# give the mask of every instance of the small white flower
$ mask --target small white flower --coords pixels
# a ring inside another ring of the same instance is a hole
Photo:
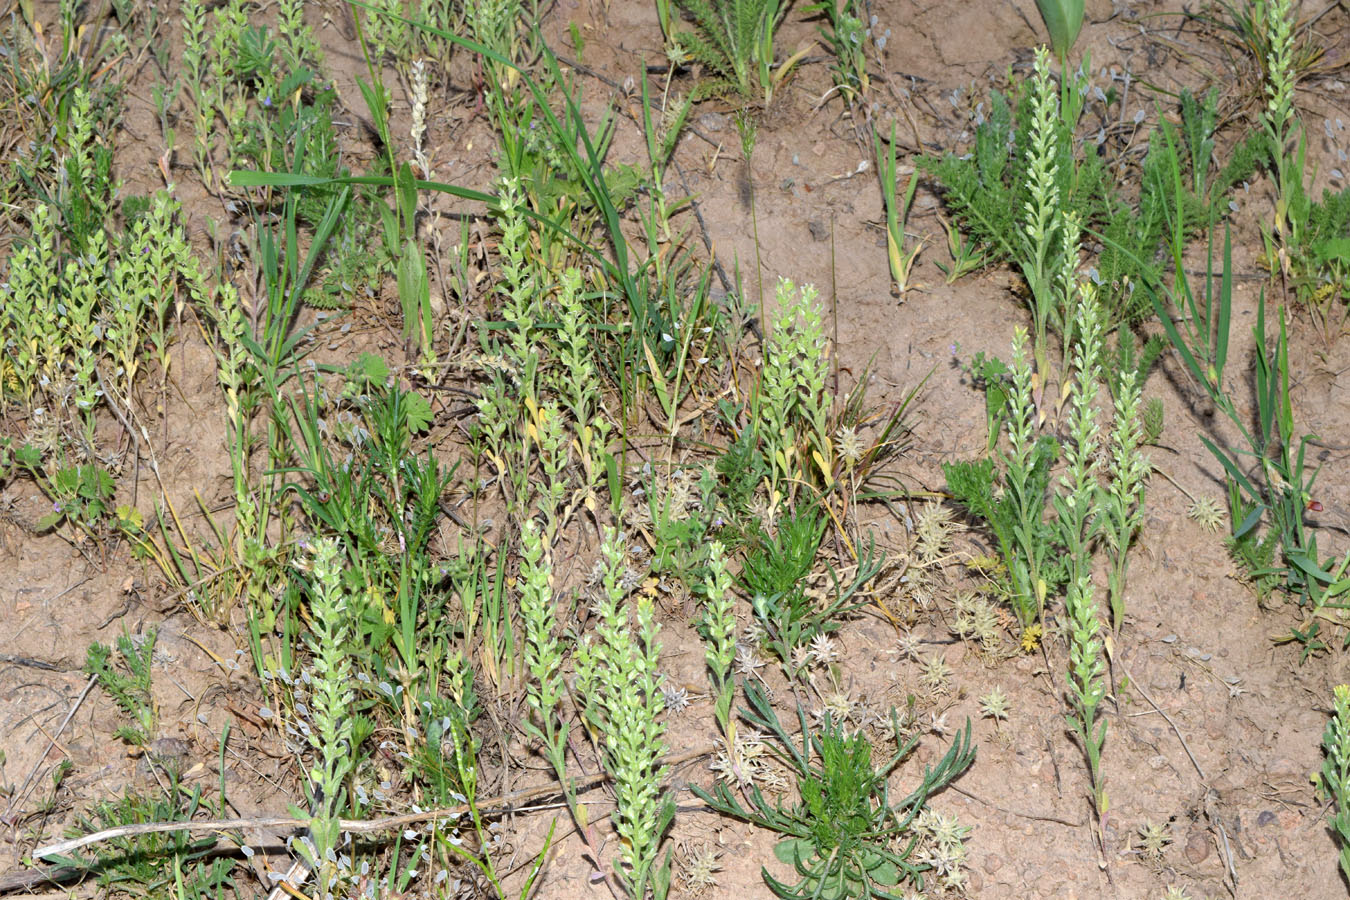
[[[810,646],[810,653],[817,665],[827,666],[839,660],[839,653],[833,641],[828,635],[818,634],[812,640]]]

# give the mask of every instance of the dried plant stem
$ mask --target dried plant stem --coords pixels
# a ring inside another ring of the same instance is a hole
[[[310,819],[287,816],[137,824],[116,827],[36,848],[31,855],[33,859],[66,854],[89,845],[119,838],[154,833],[223,831],[241,829],[297,829],[309,827]],[[339,819],[340,831],[351,833],[369,833],[399,828],[431,820],[454,817],[470,812],[467,804],[369,820]],[[479,814],[496,814],[504,812],[526,801],[558,793],[561,789],[556,785],[544,785],[485,800],[478,808]],[[708,745],[684,753],[665,757],[661,765],[672,768],[716,752],[718,746]],[[576,780],[575,789],[591,788],[610,779],[607,772]]]

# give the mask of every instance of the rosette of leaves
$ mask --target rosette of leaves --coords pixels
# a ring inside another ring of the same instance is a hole
[[[907,884],[922,890],[929,864],[912,858],[920,837],[911,827],[931,796],[964,772],[974,760],[969,721],[939,763],[926,769],[918,786],[899,803],[891,803],[888,780],[890,773],[915,748],[917,736],[899,747],[895,755],[878,767],[872,763],[872,747],[862,733],[850,733],[828,718],[820,729],[813,731],[799,707],[800,740],[795,742],[782,725],[760,687],[748,681],[743,686],[750,707],[741,709],[742,719],[768,736],[765,746],[794,773],[799,799],[788,806],[781,798],[771,803],[753,783],[743,792],[748,805],[720,780],[711,792],[692,786],[694,793],[715,811],[782,834],[774,856],[794,869],[799,880],[793,885],[778,880],[764,867],[761,875],[776,896],[790,900],[834,900],[838,898],[896,898],[894,891]]]

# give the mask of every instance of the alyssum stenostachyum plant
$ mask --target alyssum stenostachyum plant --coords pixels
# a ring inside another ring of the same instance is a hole
[[[1101,373],[1102,327],[1095,292],[1088,283],[1079,286],[1075,325],[1078,339],[1073,356],[1074,377],[1068,424],[1070,438],[1065,445],[1067,470],[1060,480],[1063,490],[1054,496],[1059,536],[1065,547],[1069,568],[1064,602],[1069,622],[1069,657],[1068,692],[1071,710],[1067,721],[1083,743],[1093,787],[1092,798],[1099,817],[1106,814],[1106,796],[1101,770],[1101,756],[1105,741],[1106,721],[1098,719],[1097,708],[1105,694],[1104,665],[1100,617],[1095,603],[1092,576],[1092,547],[1102,524],[1099,511],[1101,495],[1097,459],[1099,432],[1094,405]]]
[[[576,645],[575,662],[578,696],[585,699],[584,718],[593,735],[600,736],[603,765],[613,780],[616,798],[615,829],[621,840],[621,865],[615,867],[618,879],[633,900],[644,900],[649,890],[659,900],[670,891],[671,854],[658,862],[659,848],[675,814],[674,802],[662,785],[669,771],[660,761],[665,752],[664,725],[656,718],[664,706],[657,669],[660,651],[652,599],[644,594],[637,599],[632,617],[625,602],[630,592],[625,577],[623,538],[615,529],[608,529],[602,546],[603,574],[592,612],[598,620],[595,635],[584,635]]]
[[[751,402],[751,419],[763,453],[770,466],[769,491],[771,504],[775,509],[783,498],[792,499],[798,482],[809,480],[813,469],[819,470],[827,488],[832,477],[833,442],[829,432],[830,397],[825,388],[829,373],[828,348],[816,287],[804,284],[800,289],[788,279],[780,279],[775,293],[778,307],[767,342],[759,388]]]
[[[735,686],[732,668],[736,655],[734,601],[725,549],[721,542],[713,541],[709,546],[707,567],[708,573],[704,583],[704,610],[700,625],[706,645],[705,659],[713,689],[715,718],[729,747],[735,744],[735,724],[732,714]]]
[[[521,525],[520,608],[524,626],[524,661],[530,677],[526,691],[526,702],[531,712],[522,723],[523,730],[543,746],[544,754],[553,768],[573,816],[580,824],[583,820],[576,804],[576,796],[566,772],[566,755],[570,725],[561,707],[566,691],[562,673],[563,649],[555,630],[556,623],[555,600],[552,587],[552,568],[539,526],[531,519]]]
[[[1003,474],[997,474],[992,456],[975,461],[943,464],[948,489],[953,497],[992,528],[1006,575],[1009,600],[1023,629],[1023,646],[1034,646],[1039,635],[1047,597],[1062,578],[1060,567],[1053,565],[1051,553],[1056,536],[1055,529],[1045,520],[1046,494],[1051,482],[1050,470],[1059,452],[1058,442],[1050,435],[1036,436],[1033,372],[1026,354],[1027,334],[1019,328],[1013,338],[1007,423],[1009,450],[998,454],[1003,464]]]
[[[778,897],[798,899],[816,898],[895,897],[894,891],[906,884],[921,891],[933,867],[915,853],[921,838],[915,823],[931,796],[960,776],[974,760],[969,722],[936,766],[926,769],[918,786],[899,802],[891,802],[889,775],[913,749],[917,736],[898,748],[895,755],[878,766],[873,764],[871,743],[861,732],[850,732],[828,717],[819,729],[812,728],[799,708],[800,741],[789,735],[761,689],[749,680],[743,684],[749,706],[740,711],[745,723],[767,735],[766,746],[792,772],[799,797],[789,805],[767,800],[757,785],[746,786],[743,801],[725,781],[718,781],[711,792],[695,786],[691,790],[715,811],[781,834],[774,856],[796,871],[796,884],[780,883],[765,867],[761,876]]]
[[[1110,552],[1107,568],[1108,587],[1112,626],[1118,631],[1123,623],[1127,582],[1129,550],[1144,521],[1146,484],[1153,465],[1141,450],[1145,432],[1141,410],[1142,393],[1134,370],[1123,373],[1114,405],[1114,417],[1109,451],[1110,481],[1101,493],[1099,508],[1101,531]]]
[[[1322,743],[1326,758],[1323,763],[1319,786],[1323,795],[1332,802],[1331,828],[1341,846],[1339,857],[1340,867],[1346,877],[1350,879],[1350,685],[1341,684],[1335,687],[1333,693],[1333,716],[1326,726]]]
[[[317,882],[325,896],[335,888],[338,878],[336,852],[340,846],[339,816],[347,809],[347,781],[352,771],[354,757],[352,712],[354,675],[348,643],[350,617],[342,584],[342,555],[336,540],[320,539],[314,542],[310,558],[302,563],[308,567],[311,580],[310,598],[313,627],[308,641],[313,655],[313,691],[310,702],[315,724],[304,730],[315,759],[308,772],[308,783],[310,828],[308,834],[292,844],[317,874]]]
[[[1268,56],[1265,61],[1267,102],[1261,118],[1262,129],[1267,141],[1267,155],[1274,169],[1276,196],[1274,228],[1285,248],[1299,246],[1308,210],[1303,181],[1305,138],[1301,135],[1302,125],[1296,114],[1294,102],[1295,74],[1293,66],[1295,10],[1292,0],[1270,0],[1266,10],[1265,21]],[[1297,151],[1291,151],[1290,144],[1297,133],[1300,139]]]
[[[101,224],[83,233],[80,253],[62,252],[59,211],[40,203],[32,209],[30,237],[11,254],[7,281],[0,289],[0,373],[0,403],[19,399],[28,409],[61,410],[80,426],[83,457],[95,456],[95,412],[105,404],[130,413],[132,392],[145,359],[152,358],[159,364],[162,387],[166,381],[170,363],[169,343],[172,321],[188,300],[199,301],[205,297],[204,281],[181,226],[173,220],[179,205],[164,193],[122,233],[110,232]]]

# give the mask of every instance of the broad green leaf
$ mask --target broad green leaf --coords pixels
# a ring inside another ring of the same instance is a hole
[[[1047,28],[1055,54],[1062,59],[1066,57],[1079,36],[1084,16],[1084,0],[1036,0]]]

